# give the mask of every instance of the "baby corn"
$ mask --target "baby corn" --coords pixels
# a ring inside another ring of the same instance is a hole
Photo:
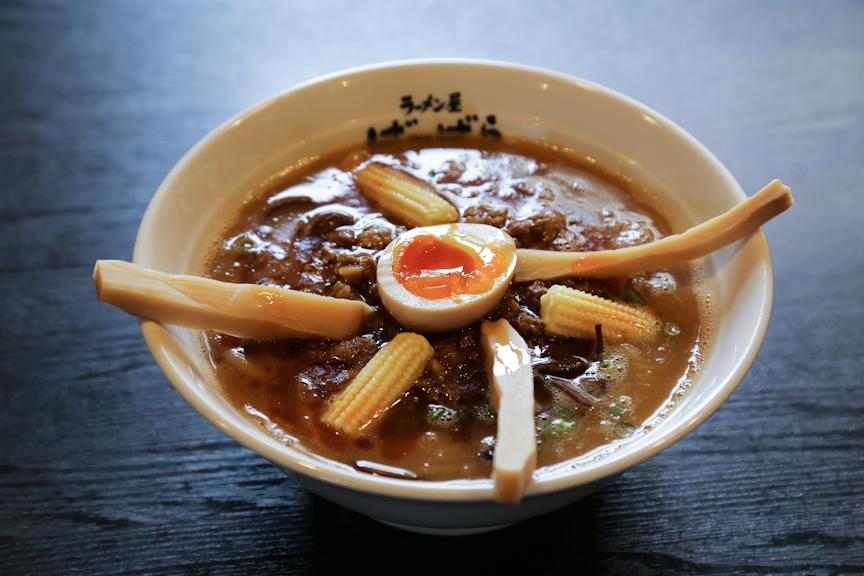
[[[656,317],[646,310],[623,304],[560,285],[553,285],[541,298],[541,316],[546,332],[565,337],[594,338],[596,324],[602,325],[604,338],[611,342],[648,340],[657,334],[660,326]]]
[[[358,435],[377,419],[406,391],[411,387],[423,371],[434,350],[424,336],[414,333],[401,333],[376,353],[346,388],[339,393],[322,417],[324,423],[348,435]]]
[[[381,206],[382,211],[412,226],[423,226],[456,222],[460,214],[453,205],[437,194],[433,186],[406,173],[378,163],[370,163],[355,174],[355,181],[363,194]]]

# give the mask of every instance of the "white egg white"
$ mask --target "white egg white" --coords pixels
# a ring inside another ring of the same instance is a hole
[[[500,301],[512,280],[516,263],[515,243],[512,238],[500,229],[483,224],[457,223],[415,228],[401,235],[390,243],[381,254],[377,267],[377,282],[379,295],[384,306],[399,323],[412,330],[438,332],[460,328],[478,320],[493,309]],[[449,237],[467,245],[486,247],[502,253],[509,259],[504,270],[487,291],[479,294],[465,294],[437,299],[428,299],[409,292],[393,274],[393,257],[396,247],[415,236],[424,234],[440,237]]]

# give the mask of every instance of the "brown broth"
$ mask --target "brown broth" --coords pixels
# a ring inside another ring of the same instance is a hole
[[[345,151],[280,178],[249,203],[212,250],[204,274],[220,280],[276,285],[379,304],[374,282],[375,255],[406,228],[387,220],[354,188],[351,171],[371,158],[398,167],[434,184],[459,209],[463,221],[481,222],[505,228],[521,247],[584,251],[617,248],[651,241],[671,232],[665,219],[640,200],[647,192],[632,182],[539,144],[507,142],[493,144],[464,141],[411,142]],[[533,349],[536,377],[535,396],[539,467],[560,463],[633,434],[683,391],[698,369],[704,342],[704,298],[694,268],[681,267],[627,278],[514,284],[489,318],[506,317]],[[476,324],[452,333],[426,335],[437,353],[421,378],[364,438],[352,439],[331,431],[318,420],[329,399],[346,385],[378,348],[402,330],[381,306],[359,337],[345,342],[286,341],[258,342],[208,332],[204,340],[219,382],[235,407],[281,441],[297,444],[312,452],[371,473],[432,480],[490,477],[496,430]],[[602,359],[593,358],[595,342],[546,336],[539,320],[539,294],[557,282],[617,299],[647,305],[665,322],[663,334],[655,343],[606,345]],[[552,384],[556,377],[570,379],[599,401],[592,407]]]

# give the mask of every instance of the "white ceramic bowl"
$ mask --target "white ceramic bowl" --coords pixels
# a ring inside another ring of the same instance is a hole
[[[589,82],[536,68],[484,61],[447,60],[393,63],[345,71],[310,81],[238,115],[209,134],[183,157],[162,183],[143,218],[133,256],[137,264],[173,273],[196,273],[202,253],[244,199],[270,176],[307,158],[364,141],[371,126],[380,140],[384,128],[416,117],[420,122],[405,129],[408,134],[435,134],[438,125],[452,126],[467,115],[475,134],[483,124],[509,135],[548,141],[579,152],[660,192],[659,203],[671,202],[678,207],[672,224],[680,229],[720,213],[746,197],[726,168],[694,138],[661,115],[631,99]],[[568,472],[536,480],[518,506],[492,502],[492,481],[426,482],[391,479],[364,474],[278,442],[242,416],[221,397],[192,332],[143,321],[141,330],[155,359],[178,391],[206,418],[236,440],[276,464],[310,490],[348,508],[404,528],[441,533],[470,533],[509,524],[561,507],[589,493],[616,474],[652,456],[685,436],[715,411],[741,381],[755,357],[767,327],[772,297],[772,269],[764,235],[760,233],[711,256],[708,263],[716,321],[703,372],[680,403],[655,428],[597,459],[576,465]],[[431,107],[408,114],[400,106],[404,95],[411,95],[418,107],[432,94]],[[449,112],[450,93],[460,92],[461,112]]]

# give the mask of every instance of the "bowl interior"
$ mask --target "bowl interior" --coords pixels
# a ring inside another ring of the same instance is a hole
[[[218,127],[184,156],[161,185],[147,211],[137,237],[134,260],[137,264],[174,273],[196,273],[203,253],[245,200],[278,171],[346,146],[363,142],[373,129],[377,139],[390,138],[389,133],[403,131],[400,136],[436,134],[439,130],[467,125],[475,136],[497,129],[501,134],[551,142],[643,183],[658,195],[652,201],[663,207],[677,230],[719,214],[744,198],[743,192],[722,164],[688,134],[652,110],[602,87],[550,72],[518,66],[472,61],[437,61],[385,65],[344,72],[313,81],[259,105]],[[653,429],[597,459],[569,467],[566,474],[549,475],[534,483],[528,494],[549,492],[594,481],[637,463],[673,443],[709,416],[735,388],[753,361],[767,326],[772,290],[771,262],[765,239],[761,233],[712,255],[707,265],[716,320],[703,371],[684,398]],[[302,474],[380,494],[427,499],[491,499],[491,481],[413,482],[370,476],[278,442],[243,417],[220,396],[193,332],[144,321],[141,327],[151,351],[172,383],[191,404],[222,430],[274,462]],[[407,110],[405,96],[411,96],[415,107],[431,101],[429,108]]]

